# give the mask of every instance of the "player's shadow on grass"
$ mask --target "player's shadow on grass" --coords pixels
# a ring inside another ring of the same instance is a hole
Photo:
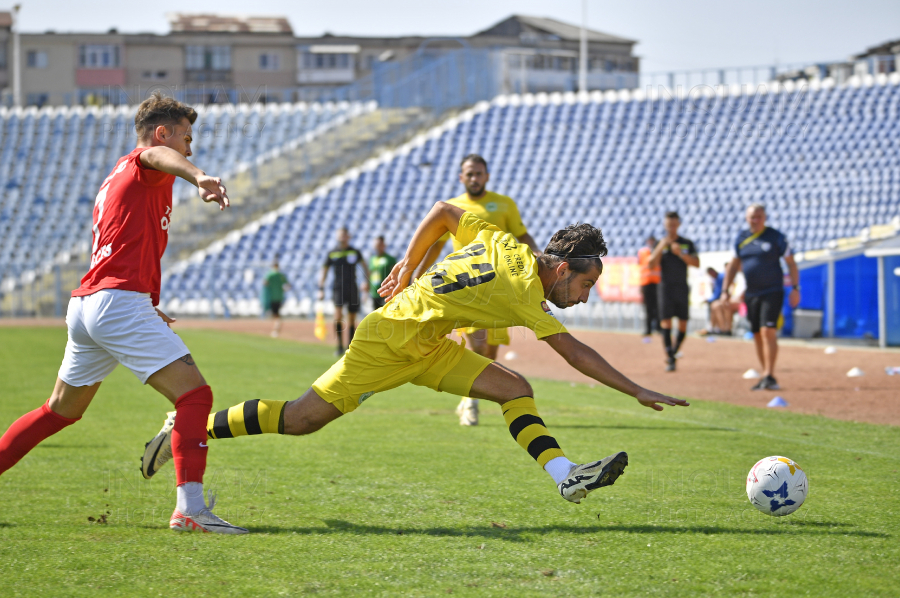
[[[838,529],[831,531],[816,529],[802,529],[807,525],[811,528],[835,525],[818,522],[793,522],[789,525],[761,528],[732,527],[708,525],[659,525],[645,524],[629,525],[621,524],[578,526],[556,525],[533,527],[502,527],[493,524],[455,528],[406,527],[402,526],[393,527],[358,524],[346,521],[329,519],[324,521],[326,527],[312,527],[292,528],[269,526],[250,526],[250,531],[255,533],[292,534],[316,536],[343,533],[370,535],[456,537],[470,537],[520,542],[528,541],[527,536],[557,533],[579,535],[621,532],[638,534],[689,533],[708,535],[800,535],[823,536],[832,535],[889,538],[888,534],[873,532]]]
[[[556,429],[562,429],[566,428],[577,429],[612,429],[635,430],[661,430],[676,431],[705,432],[738,432],[739,430],[734,428],[680,425],[678,426],[649,426],[627,425],[577,424],[550,424],[549,428]]]
[[[611,429],[634,430],[660,430],[698,432],[739,432],[739,429],[733,428],[706,426],[674,425],[664,426],[614,425],[592,424],[558,424],[550,423],[549,429]],[[505,424],[482,423],[478,425],[483,428],[508,428]]]

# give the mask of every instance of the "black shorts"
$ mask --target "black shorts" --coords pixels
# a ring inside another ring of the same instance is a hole
[[[378,296],[372,298],[373,304],[373,310],[376,310],[384,306],[386,301],[383,297]]]
[[[350,288],[346,287],[333,288],[333,302],[336,307],[341,307],[346,308],[349,313],[358,313],[360,309],[360,298],[358,288],[354,287]]]
[[[280,309],[282,306],[282,301],[269,301],[269,308],[273,316],[278,317],[280,316]]]
[[[784,291],[780,290],[762,295],[746,298],[745,301],[747,308],[747,315],[752,332],[756,333],[760,331],[761,327],[777,328],[784,300]]]
[[[687,287],[672,289],[668,289],[660,284],[658,291],[659,305],[659,320],[668,320],[672,318],[677,318],[682,321],[687,321],[689,318],[689,290]]]

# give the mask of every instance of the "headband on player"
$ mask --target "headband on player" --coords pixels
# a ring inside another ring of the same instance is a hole
[[[592,255],[568,255],[557,252],[547,251],[546,254],[558,257],[565,259],[599,259],[602,257],[598,254]]]

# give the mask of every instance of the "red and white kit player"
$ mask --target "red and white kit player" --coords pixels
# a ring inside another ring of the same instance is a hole
[[[230,205],[222,180],[209,176],[186,159],[191,155],[192,125],[198,115],[193,108],[156,93],[141,104],[135,117],[137,148],[121,158],[98,192],[93,212],[93,245],[90,269],[72,295],[67,312],[68,341],[56,384],[47,403],[15,421],[0,439],[0,475],[14,465],[38,443],[81,418],[105,377],[120,363],[175,404],[179,416],[172,432],[172,455],[176,466],[177,504],[169,525],[173,530],[238,534],[248,530],[234,526],[213,514],[214,496],[205,504],[202,484],[206,461],[206,425],[214,397],[184,343],[167,325],[173,321],[156,308],[160,292],[160,261],[166,247],[172,211],[172,188],[176,175],[197,186],[200,197],[224,209]]]

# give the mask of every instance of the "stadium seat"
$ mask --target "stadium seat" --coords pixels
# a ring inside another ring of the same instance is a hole
[[[78,107],[0,108],[0,222],[1,227],[5,221],[29,225],[5,228],[0,244],[0,280],[14,277],[52,261],[59,252],[73,250],[76,245],[91,242],[91,213],[96,192],[119,158],[134,148],[133,119],[136,107]],[[328,104],[295,104],[198,107],[198,120],[194,124],[194,160],[208,171],[226,176],[238,166],[299,139],[317,128],[361,110],[361,104],[340,103]],[[188,183],[180,181],[175,188],[175,203],[194,194]],[[24,248],[22,252],[12,252],[17,247]]]

